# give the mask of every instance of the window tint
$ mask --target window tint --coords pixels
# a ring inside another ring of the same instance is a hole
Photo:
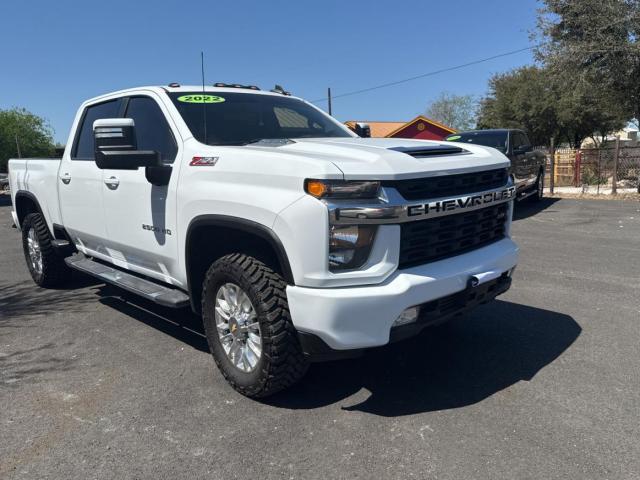
[[[94,160],[94,147],[93,124],[95,120],[107,118],[117,118],[120,104],[120,99],[110,101],[90,106],[86,109],[83,117],[77,138],[73,156],[74,159],[90,160]]]
[[[202,92],[173,92],[168,94],[191,131],[198,141],[212,145],[242,145],[261,139],[344,137],[352,136],[337,121],[300,100],[288,96],[229,92],[205,96],[207,100],[204,104]],[[205,139],[204,120],[206,116],[207,133]]]
[[[153,150],[159,152],[162,160],[170,164],[174,161],[177,151],[177,146],[172,133],[164,115],[156,101],[149,97],[132,97],[129,101],[125,115],[126,118],[130,118],[134,120],[137,143],[138,150]]]
[[[506,152],[507,148],[508,133],[505,131],[492,131],[474,131],[451,135],[445,138],[448,141],[476,144],[495,148],[504,153]]]
[[[529,146],[529,143],[527,138],[525,134],[521,132],[515,132],[512,134],[513,138],[513,143],[512,148],[514,149],[519,148],[525,146]]]

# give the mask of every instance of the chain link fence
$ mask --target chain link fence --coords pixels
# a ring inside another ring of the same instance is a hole
[[[613,146],[615,147],[580,149],[562,148],[556,149],[552,168],[551,155],[549,149],[545,147],[536,148],[547,155],[547,178],[551,179],[553,174],[553,187],[580,187],[584,191],[599,193],[603,192],[607,193],[621,191],[640,191],[640,146]]]

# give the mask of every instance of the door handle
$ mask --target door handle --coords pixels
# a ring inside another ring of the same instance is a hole
[[[69,184],[71,180],[71,176],[69,173],[65,173],[61,175],[59,177],[63,184]]]
[[[113,190],[117,189],[119,185],[119,179],[113,176],[110,177],[104,180],[104,182],[107,186],[107,187]]]

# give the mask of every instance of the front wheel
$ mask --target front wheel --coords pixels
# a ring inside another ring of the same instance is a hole
[[[208,270],[203,284],[202,309],[204,326],[211,352],[220,371],[231,386],[243,395],[250,397],[266,397],[286,388],[298,381],[306,372],[308,365],[300,346],[290,315],[286,295],[286,284],[280,275],[255,258],[242,254],[231,254],[218,259]]]

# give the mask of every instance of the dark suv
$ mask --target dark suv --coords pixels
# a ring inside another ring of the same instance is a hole
[[[489,130],[479,130],[456,133],[448,136],[445,140],[455,142],[476,144],[495,148],[506,155],[511,161],[511,172],[517,189],[518,199],[523,199],[535,195],[534,199],[541,199],[543,195],[546,158],[545,153],[538,151],[534,151],[526,133],[520,130],[512,129],[491,129]]]

